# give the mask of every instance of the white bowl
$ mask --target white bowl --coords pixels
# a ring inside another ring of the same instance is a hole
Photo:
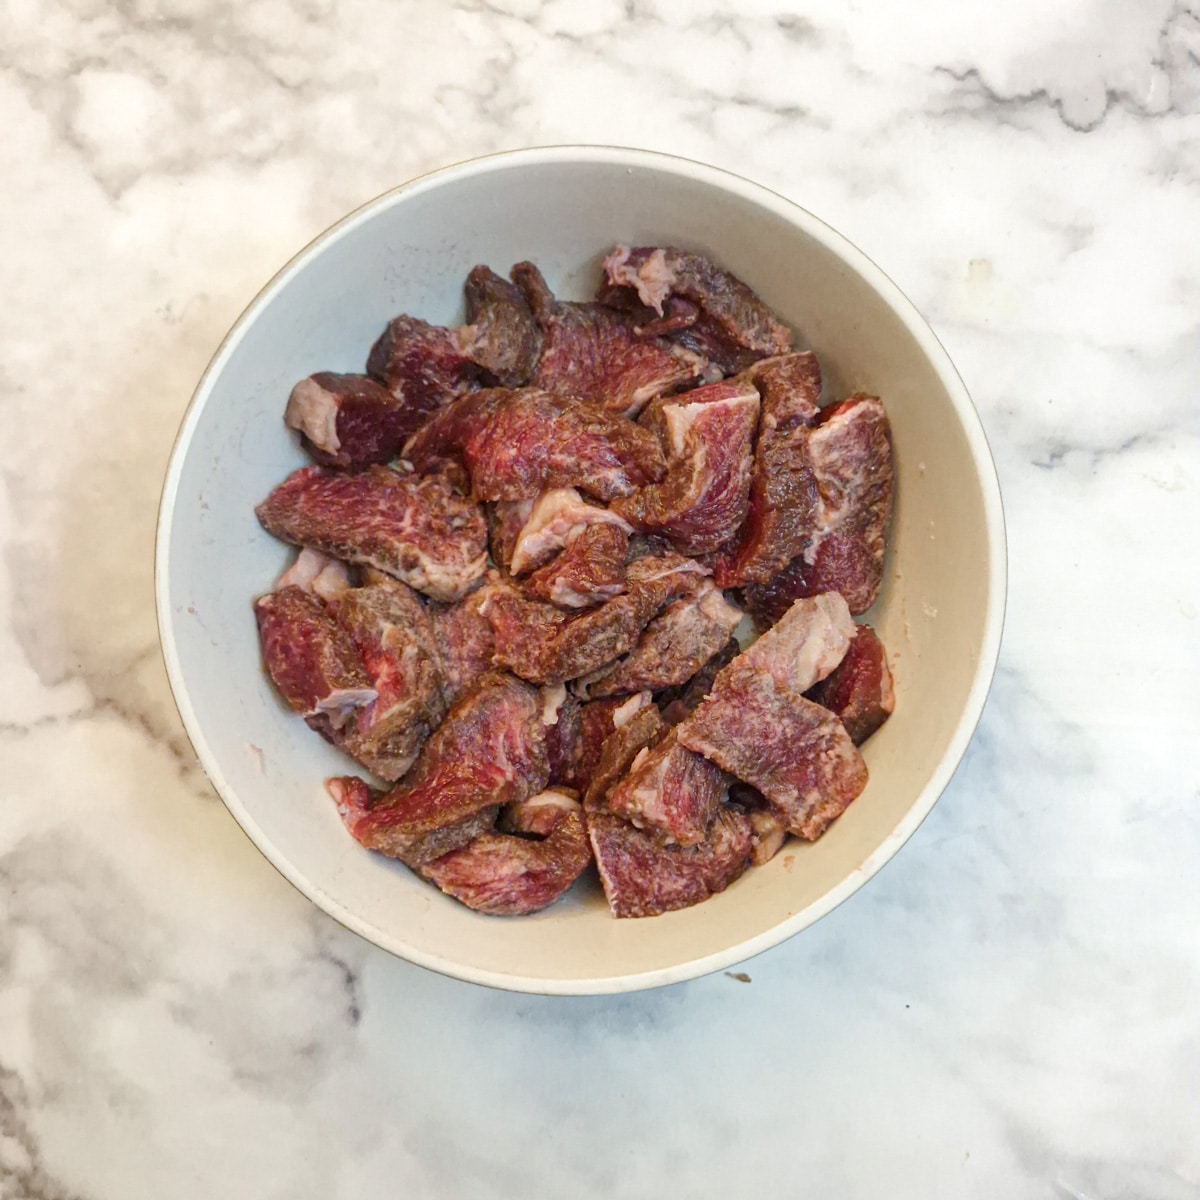
[[[213,784],[246,833],[282,874],[328,914],[387,951],[461,979],[521,991],[570,994],[626,991],[666,984],[720,969],[769,948],[809,925],[863,885],[894,854],[932,808],[963,755],[985,702],[1000,644],[1006,576],[1003,520],[997,478],[977,414],[946,352],[909,302],[871,261],[820,220],[772,192],[712,167],[649,152],[595,147],[557,147],[502,154],[454,166],[403,185],[344,218],[286,265],[237,321],[199,382],[171,455],[161,503],[155,561],[158,616],[167,671],[185,727]],[[820,358],[829,399],[860,389],[883,396],[893,427],[897,489],[885,583],[869,615],[894,659],[896,713],[865,748],[869,787],[816,844],[789,843],[774,860],[698,907],[646,920],[613,920],[597,884],[579,884],[565,899],[537,916],[509,920],[476,914],[425,885],[401,865],[368,852],[348,837],[322,782],[353,765],[309,731],[276,697],[262,671],[251,598],[267,589],[294,552],[262,532],[252,510],[274,485],[306,460],[281,420],[292,383],[316,370],[356,371],[388,318],[402,311],[447,324],[461,319],[463,277],[479,261],[500,270],[532,258],[564,298],[586,298],[597,283],[599,259],[615,242],[682,245],[704,253],[748,282]]]

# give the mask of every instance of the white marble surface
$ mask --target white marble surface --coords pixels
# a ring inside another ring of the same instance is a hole
[[[0,38],[0,470],[0,1198],[719,1196],[1196,1198],[1200,1188],[1200,12],[1193,0],[944,0],[922,4],[706,0],[405,0],[119,0],[7,0]],[[563,1000],[496,994],[441,978],[378,953],[316,912],[260,858],[204,782],[174,714],[158,654],[150,580],[155,504],[172,435],[197,377],[228,324],[283,260],[345,210],[417,172],[482,151],[554,141],[605,141],[669,150],[724,165],[781,190],[846,232],[894,276],[942,336],[975,395],[998,461],[1009,523],[1012,586],[1001,671],[967,762],[929,820],[883,875],[816,927],[747,965],[750,984],[723,975],[630,998]]]

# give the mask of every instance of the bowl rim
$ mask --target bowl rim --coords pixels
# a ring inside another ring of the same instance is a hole
[[[979,723],[995,673],[1002,637],[1007,597],[1007,536],[998,473],[980,417],[949,354],[915,306],[885,272],[851,241],[806,209],[781,194],[723,168],[662,152],[608,145],[560,144],[503,151],[463,160],[414,177],[360,205],[312,239],[279,269],[248,303],[221,342],[200,377],[182,417],[170,451],[159,502],[154,551],[154,587],[160,647],[174,702],[188,737],[211,784],[251,842],[288,882],[341,925],[397,957],[458,980],[509,991],[550,995],[617,994],[659,987],[699,977],[745,961],[798,934],[845,901],[886,865],[922,823],[953,778]],[[462,178],[518,167],[551,164],[597,164],[665,171],[712,186],[758,205],[800,228],[868,282],[905,326],[935,369],[958,415],[980,484],[988,543],[987,605],[973,681],[943,757],[903,818],[880,845],[833,888],[804,908],[758,934],[735,945],[676,964],[623,975],[604,975],[556,980],[477,968],[407,944],[342,905],[296,868],[269,839],[226,779],[196,715],[178,655],[170,590],[171,526],[182,472],[195,429],[216,380],[244,336],[278,291],[324,248],[404,198]]]

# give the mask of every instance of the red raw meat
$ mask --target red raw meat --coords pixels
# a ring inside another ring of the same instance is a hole
[[[802,552],[813,533],[818,491],[808,451],[808,428],[817,420],[821,382],[819,365],[813,354],[805,352],[760,361],[746,375],[757,388],[762,400],[751,485],[749,513],[735,541],[718,551],[710,561],[718,586],[725,587],[767,582]]]
[[[736,662],[771,675],[779,686],[800,694],[828,675],[843,659],[855,636],[856,628],[843,598],[838,593],[825,593],[816,597],[797,600],[779,622],[753,642]]]
[[[382,383],[401,400],[410,412],[427,414],[438,410],[460,395],[478,385],[482,371],[466,350],[460,331],[432,325],[423,320],[402,314],[393,319],[371,349],[367,363],[367,373]]]
[[[442,679],[442,687],[447,705],[451,706],[473,689],[481,678],[491,669],[494,650],[494,641],[490,623],[482,611],[492,591],[491,586],[486,585],[451,606],[431,605],[429,609],[432,623],[433,649],[437,657]]]
[[[476,265],[469,274],[464,287],[468,324],[457,332],[465,353],[488,373],[492,380],[504,387],[518,387],[528,382],[537,363],[541,345],[541,333],[520,290],[484,265]]]
[[[523,801],[508,805],[502,812],[498,823],[501,830],[505,832],[542,837],[548,836],[556,824],[568,813],[582,813],[582,809],[576,792],[571,789],[552,786],[546,790]]]
[[[420,478],[381,466],[373,466],[358,474],[339,474],[317,466],[296,471],[255,509],[262,526],[276,537],[317,550],[344,561],[374,567],[441,601],[453,601],[465,594],[486,571],[486,525],[481,511],[439,475]]]
[[[583,754],[582,715],[580,702],[564,688],[562,701],[559,707],[555,723],[547,728],[547,747],[551,786],[580,789],[579,777]]]
[[[741,652],[737,640],[732,638],[719,650],[684,684],[665,689],[659,694],[658,699],[664,721],[671,725],[679,724],[708,695],[719,672]]]
[[[663,535],[681,554],[703,554],[717,549],[735,535],[748,513],[752,463],[752,445],[759,412],[759,396],[752,384],[733,379],[701,388],[661,406],[661,417],[666,430],[669,458],[666,479],[660,484],[645,486],[628,498],[617,499],[612,508],[639,530]]]
[[[654,615],[675,596],[690,587],[690,577],[705,571],[698,563],[677,555],[639,559],[627,566],[627,591],[594,609],[571,613],[546,602],[528,597],[510,585],[497,586],[484,608],[495,638],[495,662],[526,679],[541,683],[561,683],[601,667],[630,650]]]
[[[792,333],[777,321],[769,309],[747,285],[702,256],[672,247],[616,247],[604,261],[606,287],[601,292],[605,303],[629,304],[635,292],[640,303],[661,318],[641,326],[643,335],[667,334],[672,340],[696,350],[727,373],[741,370],[758,358],[786,353],[792,346]]]
[[[788,835],[787,823],[783,815],[776,809],[768,807],[750,810],[746,815],[750,824],[752,842],[751,865],[760,866],[771,860],[781,849]]]
[[[611,814],[597,812],[587,814],[588,831],[604,891],[614,917],[646,917],[694,905],[725,889],[743,873],[749,863],[751,836],[747,816],[724,806],[717,811],[704,841],[694,846],[664,845],[658,838]]]
[[[608,524],[627,534],[632,532],[631,526],[620,516],[609,509],[585,502],[575,488],[555,488],[541,495],[528,511],[526,518],[512,542],[508,566],[513,575],[523,575],[549,561],[590,527],[599,524]],[[514,505],[526,502],[509,502]]]
[[[673,729],[652,749],[642,749],[630,764],[629,773],[612,787],[607,794],[606,807],[611,813],[623,817],[639,828],[655,832],[665,841],[685,845],[696,845],[704,840],[709,826],[726,794],[726,782],[720,770],[704,758],[678,744],[676,733]]]
[[[578,764],[572,786],[585,795],[601,757],[605,741],[619,726],[627,724],[639,710],[653,704],[650,692],[643,692],[630,697],[620,697],[583,704],[580,710],[580,747]]]
[[[577,609],[594,607],[621,594],[626,589],[626,562],[629,541],[628,534],[618,525],[604,523],[589,525],[553,560],[533,573],[526,582],[525,588],[528,593],[562,608]]]
[[[302,548],[294,563],[278,579],[274,590],[279,591],[289,586],[296,586],[326,601],[330,600],[340,592],[351,586],[348,569],[345,564],[309,548]]]
[[[537,267],[527,261],[513,267],[512,275],[528,302],[543,335],[542,351],[532,383],[556,394],[594,401],[610,412],[633,417],[654,397],[693,384],[704,375],[709,366],[699,356],[661,340],[638,336],[622,315],[597,303],[564,303],[556,300]]]
[[[517,916],[539,911],[560,898],[583,872],[592,857],[582,816],[579,812],[569,812],[558,821],[545,839],[539,841],[503,834],[484,834],[465,846],[421,867],[422,875],[471,909],[497,916]]]
[[[598,759],[590,774],[584,796],[584,807],[589,812],[603,809],[610,790],[625,776],[639,752],[654,745],[664,734],[666,730],[657,708],[651,703],[639,703],[629,716],[616,725],[603,742]],[[615,713],[622,713],[619,707]]]
[[[855,744],[860,745],[884,723],[895,707],[895,697],[892,678],[883,644],[869,625],[859,625],[845,657],[833,672],[806,693],[808,698],[830,710],[839,717]]]
[[[502,501],[486,505],[488,529],[489,547],[493,560],[502,571],[509,572],[511,568],[511,560],[518,539],[536,502],[533,497],[514,501]]]
[[[515,500],[535,497],[552,488],[575,487],[602,500],[629,495],[638,487],[663,477],[666,467],[656,438],[635,424],[592,404],[554,395],[542,390],[530,388],[517,390],[487,389],[464,396],[430,419],[405,446],[404,457],[422,471],[444,458],[460,458],[469,472],[475,497],[484,500]]]
[[[580,680],[575,689],[580,696],[587,699],[640,691],[646,689],[654,691],[686,683],[726,644],[742,616],[741,611],[727,601],[710,580],[704,579],[692,593],[674,601],[647,625],[634,649],[623,659]]]
[[[437,854],[430,850],[432,833],[459,824],[483,810],[524,799],[544,789],[549,776],[541,692],[509,675],[493,673],[483,678],[476,690],[457,704],[425,745],[410,775],[369,809],[347,808],[341,813],[349,831],[364,846],[417,867],[446,852],[435,838]]]
[[[266,670],[281,695],[292,709],[304,715],[326,714],[339,728],[353,718],[355,711],[374,701],[377,695],[355,645],[347,633],[339,627],[320,598],[295,586],[288,586],[259,598],[254,605]]]

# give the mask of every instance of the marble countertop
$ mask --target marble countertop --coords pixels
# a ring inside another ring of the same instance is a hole
[[[0,444],[0,1199],[596,1196],[1073,1197],[1080,1200],[1200,1198],[1200,8],[1183,0],[1048,0],[1044,3],[733,0],[347,0],[12,1],[0,49],[0,389],[6,430]],[[569,140],[641,145],[715,162],[778,189],[841,229],[887,270],[926,315],[960,367],[985,422],[1005,492],[1011,567],[1007,630],[995,688],[967,759],[930,818],[882,875],[815,927],[730,974],[625,998],[553,999],[494,993],[439,977],[378,952],[318,913],[261,859],[204,781],[174,713],[157,647],[151,576],[156,501],[171,439],[197,377],[229,324],[278,265],[341,213],[417,172],[484,151]]]

